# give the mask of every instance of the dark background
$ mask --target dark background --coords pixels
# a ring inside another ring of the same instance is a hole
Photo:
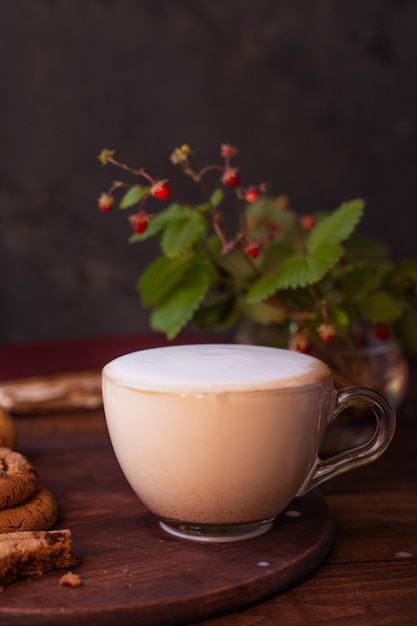
[[[124,212],[103,214],[96,208],[96,199],[116,172],[101,166],[96,157],[103,146],[115,148],[120,159],[144,166],[157,177],[172,177],[169,155],[174,146],[186,142],[192,146],[201,165],[217,158],[221,141],[239,145],[241,174],[252,182],[269,180],[272,193],[287,193],[298,210],[335,209],[341,201],[362,195],[368,203],[362,229],[391,245],[395,259],[417,255],[415,236],[417,221],[415,196],[417,128],[417,2],[402,0],[131,0],[1,0],[0,27],[0,240],[0,342],[133,332],[147,328],[147,313],[141,309],[135,283],[151,251],[150,246],[127,245],[130,229]]]

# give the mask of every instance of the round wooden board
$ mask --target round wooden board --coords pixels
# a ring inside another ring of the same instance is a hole
[[[33,462],[43,481],[57,496],[62,513],[56,528],[68,527],[72,530],[74,551],[80,558],[80,563],[71,570],[79,574],[83,583],[79,588],[60,587],[59,580],[64,571],[58,570],[30,579],[22,579],[6,587],[1,595],[0,622],[11,626],[40,625],[115,626],[160,625],[167,626],[192,622],[237,610],[281,592],[312,574],[325,558],[333,542],[334,526],[332,517],[325,500],[318,491],[293,501],[285,513],[280,516],[270,531],[261,537],[228,544],[205,544],[177,539],[166,534],[131,491],[120,471],[106,436],[92,434],[77,440],[70,437],[42,442],[41,446],[29,442],[23,451]]]

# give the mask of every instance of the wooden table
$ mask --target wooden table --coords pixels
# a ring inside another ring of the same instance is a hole
[[[417,366],[412,363],[409,393],[399,413],[396,436],[388,451],[374,464],[334,479],[325,486],[323,493],[335,519],[336,534],[333,546],[326,560],[309,578],[276,596],[242,610],[199,622],[206,626],[248,626],[274,624],[290,625],[305,624],[330,625],[336,624],[357,626],[363,624],[378,626],[417,625]],[[149,335],[25,346],[0,346],[0,375],[3,380],[12,377],[100,367],[108,360],[126,351],[165,343],[161,338]],[[103,445],[107,445],[102,409],[82,412],[71,411],[45,415],[16,417],[15,421],[22,446],[41,461],[42,434],[58,429],[60,436],[74,436],[74,428],[82,439],[83,423],[90,433],[94,431]],[[30,622],[11,619],[11,624],[25,624]],[[80,447],[86,451],[88,439]],[[88,508],[96,503],[85,503]],[[21,595],[24,604],[23,585]]]

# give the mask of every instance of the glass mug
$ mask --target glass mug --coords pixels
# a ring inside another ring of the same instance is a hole
[[[316,358],[287,350],[258,346],[231,344],[205,344],[154,348],[123,355],[103,367],[103,401],[107,425],[114,452],[124,474],[136,494],[157,519],[164,530],[178,537],[202,541],[232,541],[257,536],[267,531],[275,519],[295,496],[301,496],[325,481],[339,474],[372,462],[382,454],[389,444],[395,431],[395,412],[385,398],[373,391],[358,387],[336,390],[328,366]],[[372,410],[376,419],[375,431],[367,443],[323,460],[319,458],[319,449],[328,426],[346,407],[363,405]]]

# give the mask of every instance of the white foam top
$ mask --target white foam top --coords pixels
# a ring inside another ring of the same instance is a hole
[[[104,376],[122,385],[141,390],[183,393],[204,393],[242,390],[247,391],[258,389],[291,388],[315,383],[330,376],[330,370],[324,363],[310,356],[287,350],[259,346],[235,344],[196,344],[147,349],[124,355],[115,359],[106,365],[103,370]]]

